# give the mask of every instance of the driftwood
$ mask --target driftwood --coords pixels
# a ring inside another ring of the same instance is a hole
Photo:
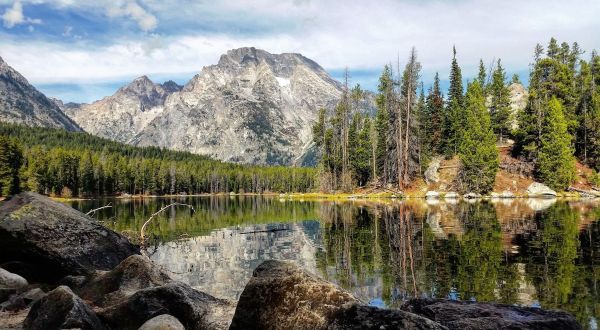
[[[592,191],[594,190],[589,191],[576,188],[571,186],[571,187],[568,188],[569,191],[573,191],[578,192],[585,195],[590,196],[596,197],[600,197],[600,192]]]
[[[284,231],[291,230],[288,228],[272,228],[274,229],[261,230],[245,232],[241,232],[240,234],[245,234],[262,233],[267,233],[280,231]]]
[[[140,239],[142,246],[145,246],[146,237],[145,236],[145,229],[148,224],[153,220],[153,218],[165,210],[171,207],[176,206],[185,206],[189,207],[192,211],[192,212],[196,212],[193,206],[188,204],[180,203],[172,203],[168,205],[167,205],[151,215],[146,221],[143,225],[140,231]]]
[[[111,203],[110,203],[106,205],[95,209],[93,209],[87,212],[86,215],[92,216],[91,215],[95,214],[95,212],[100,210],[103,209],[108,208],[112,208],[112,207]]]

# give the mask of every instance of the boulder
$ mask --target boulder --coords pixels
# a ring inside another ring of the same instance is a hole
[[[105,328],[96,315],[89,307],[66,286],[59,286],[44,297],[35,302],[32,306],[23,324],[23,330],[40,330],[69,329],[78,328],[84,330],[100,330]]]
[[[67,275],[83,275],[90,274],[98,270],[109,270],[113,268],[130,255],[139,254],[139,247],[133,245],[123,236],[99,224],[86,215],[61,203],[56,202],[44,196],[29,191],[15,196],[0,206],[0,252],[0,262],[11,261],[19,261],[37,268],[36,276],[33,280],[44,282],[53,282]]]
[[[456,199],[460,198],[460,195],[456,192],[447,192],[444,196],[445,199]]]
[[[148,258],[140,255],[132,255],[123,261],[111,271],[101,273],[85,282],[79,286],[75,286],[75,290],[80,297],[87,301],[90,301],[99,306],[106,306],[118,303],[142,289],[164,285],[171,280],[169,276],[152,263]]]
[[[167,314],[163,314],[155,317],[145,322],[138,330],[185,330],[184,326],[183,326],[179,320],[172,316]]]
[[[504,191],[500,194],[500,198],[515,198],[515,195],[510,191]]]
[[[412,299],[405,303],[400,309],[423,316],[440,323],[450,329],[462,330],[469,329],[581,329],[575,318],[570,314],[560,311],[543,310],[538,308],[521,307],[509,305],[444,300],[426,299]]]
[[[536,182],[532,182],[528,187],[526,191],[527,195],[531,197],[548,197],[552,198],[557,196],[557,193],[544,184]]]
[[[428,167],[424,173],[424,178],[427,184],[434,183],[436,183],[440,180],[438,171],[441,164],[441,159],[439,158],[433,158],[429,164]]]
[[[0,268],[0,287],[5,288],[20,289],[28,285],[28,281],[24,278],[16,274],[10,272],[4,269]]]
[[[188,329],[227,329],[229,325],[235,306],[229,301],[223,300],[193,289],[189,285],[178,282],[171,282],[161,286],[140,290],[121,303],[106,308],[98,312],[99,317],[108,325],[113,328],[124,329],[137,329],[150,319],[162,314],[169,314],[175,317]]]
[[[1,303],[7,300],[8,298],[17,293],[17,290],[13,288],[0,288],[0,303]]]
[[[438,199],[440,197],[440,193],[436,191],[427,191],[426,195],[425,195],[427,199]]]
[[[469,192],[463,196],[463,198],[468,200],[469,199],[478,199],[482,197],[482,195],[477,193]]]
[[[0,304],[0,311],[17,311],[25,309],[31,304],[45,296],[44,291],[38,288],[35,288],[28,291],[24,292],[20,294],[14,294]]]
[[[304,271],[291,262],[275,261],[271,260],[264,262],[256,268],[250,280],[242,293],[237,305],[230,329],[295,329],[299,327],[303,329],[371,329],[399,328],[406,329],[446,329],[440,324],[413,314],[397,310],[382,310],[375,307],[362,305],[354,296],[332,284]]]

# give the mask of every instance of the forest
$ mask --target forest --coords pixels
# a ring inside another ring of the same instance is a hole
[[[33,191],[49,195],[66,197],[126,194],[155,195],[182,194],[224,193],[306,192],[314,189],[315,170],[311,168],[300,168],[247,166],[213,160],[205,156],[153,147],[134,147],[83,133],[77,133],[56,129],[0,124],[0,196],[7,196],[22,190]]]
[[[586,59],[582,50],[577,43],[569,44],[552,38],[545,49],[539,44],[535,46],[529,77],[529,95],[525,109],[516,113],[511,109],[509,84],[520,82],[516,74],[509,80],[500,58],[488,69],[480,59],[478,76],[464,82],[455,47],[452,56],[449,80],[450,84],[446,95],[441,91],[439,74],[435,74],[432,86],[425,91],[421,78],[421,64],[413,47],[402,71],[399,66],[386,65],[380,77],[376,99],[377,110],[374,118],[365,114],[359,106],[363,92],[359,85],[349,89],[347,74],[341,99],[333,112],[323,108],[313,128],[313,137],[321,155],[317,187],[324,191],[351,191],[356,188],[368,185],[391,188],[401,192],[422,176],[431,158],[442,156],[447,159],[458,156],[460,163],[459,174],[453,185],[461,192],[489,193],[493,188],[499,166],[498,144],[513,143],[512,155],[520,160],[534,164],[534,178],[557,191],[564,191],[575,179],[575,165],[576,159],[596,171],[600,170],[600,59],[595,50]],[[596,172],[593,178],[596,182],[600,181]]]

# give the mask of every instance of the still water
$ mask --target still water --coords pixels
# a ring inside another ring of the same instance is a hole
[[[114,207],[98,211],[95,217],[111,228],[131,237],[138,237],[141,226],[150,215],[169,203],[176,202],[193,204],[195,212],[185,207],[172,208],[155,218],[146,231],[152,235],[148,250],[151,258],[170,272],[172,276],[214,296],[237,300],[257,264],[268,259],[292,260],[314,273],[347,289],[364,301],[376,306],[394,308],[410,297],[432,297],[495,302],[562,309],[573,313],[586,328],[596,328],[600,308],[600,201],[511,200],[475,202],[427,203],[422,200],[369,202],[294,201],[268,197],[213,196],[205,197],[138,199],[105,199],[69,202],[72,206],[85,212],[110,203]]]

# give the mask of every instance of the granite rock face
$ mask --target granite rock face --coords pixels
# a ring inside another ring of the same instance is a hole
[[[118,141],[140,146],[157,146],[203,154],[222,160],[243,163],[284,165],[310,163],[311,159],[307,155],[313,154],[311,129],[320,108],[332,109],[341,96],[342,86],[328,75],[317,63],[299,54],[288,53],[272,54],[260,49],[246,47],[232,50],[221,56],[217,64],[205,67],[181,89],[153,83],[144,77],[138,78],[130,85],[120,90],[114,95],[89,105],[65,111],[89,133]],[[366,109],[374,104],[372,95],[367,93],[361,103]]]
[[[450,329],[462,330],[471,329],[582,329],[573,316],[565,312],[559,311],[544,310],[537,308],[520,307],[509,305],[477,303],[458,301],[421,299],[413,299],[403,305],[402,309],[423,316],[440,323]]]
[[[52,101],[34,87],[19,73],[0,58],[0,121],[31,126],[37,126],[57,128],[62,128],[71,131],[81,131],[81,128],[72,120]]]
[[[264,262],[256,268],[252,277],[241,296],[234,315],[230,329],[248,329],[252,328],[269,329],[380,329],[391,328],[414,329],[446,329],[437,323],[422,317],[398,310],[383,310],[373,307],[364,305],[349,293],[326,281],[320,279],[304,271],[293,263],[269,260]]]
[[[109,270],[113,268],[130,255],[139,254],[139,247],[132,244],[123,236],[101,225],[86,215],[61,203],[56,202],[44,196],[29,191],[15,196],[0,207],[0,262],[21,262],[31,268],[27,272],[35,280],[45,282],[53,282],[67,275],[85,275],[93,273],[97,270]],[[10,270],[19,274],[14,268]]]

